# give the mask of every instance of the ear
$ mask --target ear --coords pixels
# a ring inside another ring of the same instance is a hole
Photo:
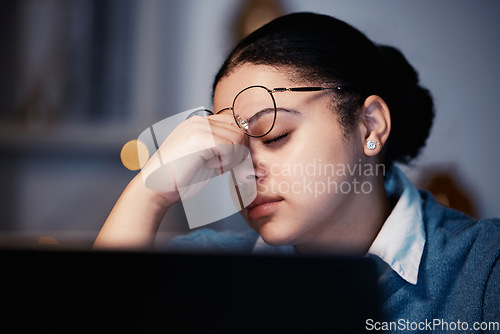
[[[364,148],[363,146],[364,153],[368,156],[374,156],[380,153],[389,136],[391,129],[391,122],[390,111],[387,105],[383,99],[376,95],[372,95],[365,99],[363,107],[362,116],[360,124],[360,132],[363,137]]]

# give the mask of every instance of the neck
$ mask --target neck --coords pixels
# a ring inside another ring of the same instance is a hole
[[[376,177],[368,181],[373,185],[372,191],[367,194],[351,194],[346,204],[342,204],[341,212],[332,217],[318,229],[310,234],[306,241],[295,245],[296,253],[304,253],[327,254],[338,253],[345,254],[362,255],[366,254],[392,209],[389,201],[385,193],[383,177]]]

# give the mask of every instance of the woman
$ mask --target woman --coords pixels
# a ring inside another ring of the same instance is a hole
[[[207,117],[192,117],[176,128],[160,147],[161,155],[172,161],[186,152],[205,152],[188,161],[188,167],[176,170],[175,179],[169,179],[171,190],[155,191],[146,188],[140,173],[127,187],[110,214],[95,243],[95,247],[147,247],[152,245],[160,222],[169,207],[181,199],[176,186],[192,179],[201,170],[219,173],[236,167],[245,157],[236,150],[211,149],[206,143],[213,139],[217,147],[228,145],[249,147],[254,170],[242,178],[256,180],[257,198],[240,212],[257,234],[240,235],[202,230],[170,242],[171,249],[199,249],[247,252],[275,252],[318,253],[345,252],[374,257],[381,269],[380,283],[384,296],[384,309],[389,318],[421,322],[436,319],[467,322],[471,332],[474,322],[499,321],[500,225],[498,220],[475,221],[460,213],[439,205],[428,192],[418,192],[393,163],[406,163],[416,156],[425,144],[433,120],[433,101],[428,91],[419,86],[417,74],[399,51],[391,47],[377,46],[357,30],[343,22],[327,16],[299,12],[279,18],[259,29],[237,45],[218,72],[213,86],[215,115]],[[302,167],[315,165],[313,173],[305,173]],[[265,104],[267,108],[258,107],[252,104]],[[208,120],[210,131],[203,127]]]

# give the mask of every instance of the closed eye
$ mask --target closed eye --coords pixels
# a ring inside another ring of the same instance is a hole
[[[263,141],[264,145],[268,146],[278,142],[288,137],[290,133],[291,132],[286,132],[281,134],[271,139],[265,140]]]

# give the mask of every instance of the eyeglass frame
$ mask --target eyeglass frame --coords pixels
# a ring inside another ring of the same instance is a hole
[[[245,130],[245,134],[250,137],[257,138],[263,137],[271,132],[275,125],[277,113],[277,108],[275,99],[272,93],[287,92],[311,92],[327,90],[335,90],[340,91],[344,88],[342,86],[330,87],[312,86],[308,86],[285,88],[283,87],[270,89],[264,86],[260,85],[252,85],[241,90],[235,97],[232,102],[232,106],[221,109],[215,113],[216,115],[222,112],[227,110],[231,110],[234,118],[239,128],[243,128]],[[239,95],[251,88],[264,88],[271,96],[273,102],[274,110],[274,115],[273,122],[269,130],[265,133],[261,135],[252,135],[248,133],[240,123],[241,121],[237,117],[234,111],[235,102]],[[205,109],[205,111],[209,112],[213,115],[214,113],[209,110]]]

